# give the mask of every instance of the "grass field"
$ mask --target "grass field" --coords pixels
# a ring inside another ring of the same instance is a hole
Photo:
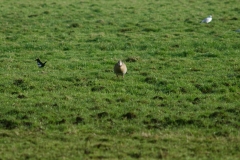
[[[70,0],[66,1],[48,0],[35,1],[25,0],[9,0],[0,2],[1,11],[0,22],[0,134],[0,160],[17,159],[145,159],[185,159],[234,160],[240,159],[240,18],[240,8],[238,0],[204,0],[199,1],[189,0],[170,1],[166,0]],[[113,72],[113,66],[119,59],[123,60],[128,67],[128,71],[124,78],[117,78]],[[38,68],[35,58],[47,61],[45,68]],[[210,14],[214,19],[208,24],[199,23]]]

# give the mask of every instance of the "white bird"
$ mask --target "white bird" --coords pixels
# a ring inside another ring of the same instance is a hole
[[[124,78],[125,73],[126,75],[127,69],[127,68],[125,64],[120,60],[115,64],[114,68],[114,72],[118,78],[118,75],[120,75]]]
[[[201,23],[208,23],[212,21],[212,16],[210,14],[208,17],[201,21]]]

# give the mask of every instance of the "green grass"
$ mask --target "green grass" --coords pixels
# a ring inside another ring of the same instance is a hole
[[[240,27],[239,17],[240,9],[236,0],[218,2],[213,0],[204,1],[182,0],[177,1],[155,0],[87,1],[68,0],[67,2],[48,0],[49,1],[9,0],[0,3],[1,10],[0,47],[0,159],[156,159],[232,159],[240,159],[240,47],[239,43],[240,33],[236,32]],[[128,71],[124,79],[116,77],[113,72],[113,66],[120,59],[127,63]],[[38,68],[35,61],[37,57],[47,62],[45,68]],[[211,14],[214,20],[208,24],[200,24],[201,20]]]

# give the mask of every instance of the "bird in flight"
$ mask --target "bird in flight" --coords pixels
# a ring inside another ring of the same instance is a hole
[[[34,61],[37,61],[37,64],[39,68],[41,68],[45,66],[46,62],[42,63],[44,62],[40,62],[42,61],[38,58]]]
[[[208,17],[201,21],[201,23],[208,23],[212,21],[212,16],[210,14]]]

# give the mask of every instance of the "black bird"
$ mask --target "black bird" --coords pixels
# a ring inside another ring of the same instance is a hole
[[[38,57],[35,61],[37,61],[37,64],[39,68],[41,68],[45,66],[46,62],[43,63],[43,61],[42,63]]]

